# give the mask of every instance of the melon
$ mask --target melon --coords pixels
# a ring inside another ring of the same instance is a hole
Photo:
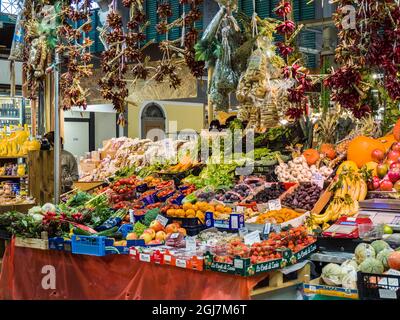
[[[393,251],[394,250],[390,248],[386,248],[379,252],[376,258],[378,260],[382,263],[385,269],[387,269],[389,268],[388,259],[390,255]]]
[[[355,252],[355,256],[357,264],[361,264],[365,259],[370,258],[375,258],[376,254],[375,255],[375,250],[370,244],[362,243],[361,243],[356,247]]]
[[[386,249],[390,248],[389,244],[383,240],[376,240],[372,242],[371,245],[374,249],[376,254],[377,254],[381,251],[385,249]]]
[[[367,273],[382,274],[384,271],[384,267],[382,263],[378,260],[374,258],[366,258],[359,266],[359,270],[362,272]]]

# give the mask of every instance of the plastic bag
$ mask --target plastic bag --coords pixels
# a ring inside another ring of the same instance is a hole
[[[11,60],[23,61],[24,43],[24,30],[22,24],[22,16],[24,12],[24,10],[20,10],[19,14],[18,14],[16,22],[15,27],[10,54],[8,59]],[[21,4],[21,8],[24,8],[25,1],[24,0]]]

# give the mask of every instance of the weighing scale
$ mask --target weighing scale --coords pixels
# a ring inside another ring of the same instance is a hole
[[[391,227],[395,231],[400,231],[400,200],[394,199],[370,199],[368,200],[360,201],[360,207],[359,211],[358,218],[370,218],[374,225],[385,224]]]

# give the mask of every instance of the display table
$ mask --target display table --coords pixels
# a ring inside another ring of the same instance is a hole
[[[103,257],[97,257],[72,254],[65,252],[50,250],[40,250],[17,247],[12,243],[7,247],[3,260],[0,282],[0,299],[75,299],[79,300],[90,299],[220,299],[228,300],[241,299],[250,299],[250,294],[253,287],[267,275],[252,277],[242,277],[213,272],[201,272],[160,265],[134,261],[128,255],[111,255]],[[55,289],[43,289],[42,283],[49,284],[49,274],[52,272],[47,270],[55,270],[56,279],[55,284]]]

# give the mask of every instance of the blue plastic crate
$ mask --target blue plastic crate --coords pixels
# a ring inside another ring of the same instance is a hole
[[[97,256],[105,256],[106,254],[107,238],[104,236],[88,236],[72,235],[72,253],[77,254],[83,254]],[[112,246],[112,238],[111,241]]]
[[[71,240],[65,240],[64,238],[60,237],[53,237],[55,238],[50,238],[48,239],[49,243],[49,249],[52,250],[66,251],[71,252]]]
[[[123,224],[118,230],[118,232],[121,232],[123,236],[123,238],[126,238],[127,234],[133,231],[133,224]]]

